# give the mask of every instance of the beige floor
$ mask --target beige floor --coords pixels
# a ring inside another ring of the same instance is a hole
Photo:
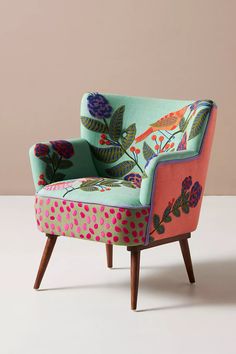
[[[0,354],[21,354],[102,353],[133,353],[138,354],[149,353],[200,354],[236,353],[236,238],[235,225],[236,197],[205,197],[198,232],[193,233],[190,244],[197,283],[192,287],[188,283],[178,244],[167,245],[143,252],[141,260],[142,269],[141,273],[138,308],[137,313],[129,310],[129,255],[125,248],[116,247],[114,251],[114,270],[106,269],[104,245],[86,241],[63,238],[59,239],[44,279],[41,291],[31,290],[45,240],[44,236],[37,231],[34,220],[32,197],[0,197],[1,233],[0,262]]]

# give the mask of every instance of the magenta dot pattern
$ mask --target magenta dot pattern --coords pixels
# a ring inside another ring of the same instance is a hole
[[[136,209],[115,207],[96,204],[88,204],[80,202],[76,202],[60,199],[36,196],[35,203],[35,210],[38,229],[42,232],[54,235],[59,235],[107,243],[107,244],[126,245],[139,245],[144,244],[149,216],[150,208],[134,208]]]

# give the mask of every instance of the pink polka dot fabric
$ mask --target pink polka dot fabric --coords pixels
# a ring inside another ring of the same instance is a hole
[[[94,204],[89,204],[39,196],[36,196],[35,203],[36,220],[38,227],[41,232],[78,238],[119,245],[140,245],[145,243],[145,238],[150,209],[148,207],[131,209]]]

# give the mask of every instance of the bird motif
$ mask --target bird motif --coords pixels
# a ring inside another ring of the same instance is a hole
[[[175,112],[172,112],[162,117],[152,124],[150,124],[150,127],[143,133],[134,139],[136,143],[140,142],[154,132],[163,130],[170,131],[176,129],[187,110],[189,106],[189,104],[181,109]]]

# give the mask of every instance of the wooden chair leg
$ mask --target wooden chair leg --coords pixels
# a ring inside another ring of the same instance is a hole
[[[131,308],[132,310],[136,310],[137,304],[138,291],[139,281],[140,260],[140,251],[138,250],[131,250],[131,294]]]
[[[39,288],[43,277],[50,259],[52,253],[58,236],[54,235],[51,235],[47,234],[47,239],[46,243],[41,260],[38,271],[34,286],[34,289],[38,289]]]
[[[107,262],[107,266],[108,268],[112,268],[113,264],[113,245],[109,244],[106,244],[106,250]]]
[[[179,241],[183,257],[190,283],[195,283],[195,279],[193,269],[191,258],[190,250],[189,249],[188,240],[186,239]]]

